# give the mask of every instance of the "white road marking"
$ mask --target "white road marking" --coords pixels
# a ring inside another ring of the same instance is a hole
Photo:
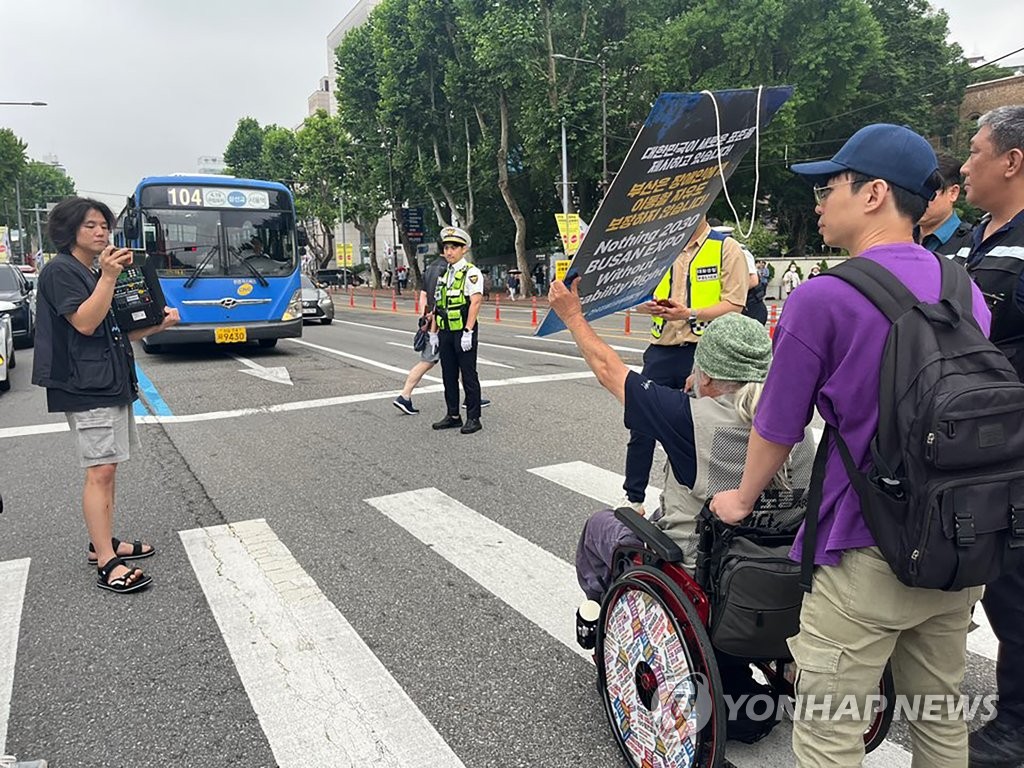
[[[236,354],[229,353],[231,357],[247,367],[239,372],[242,372],[274,383],[285,384],[291,386],[293,385],[286,367],[282,366],[265,367],[251,360]]]
[[[137,418],[139,424],[184,424],[238,418],[255,415],[281,413],[329,407],[376,400],[392,400],[401,390],[383,391],[278,404],[251,408],[193,414],[165,416],[149,416]],[[593,374],[589,370],[581,372],[572,372],[481,381],[482,386],[499,387],[587,379],[593,378]],[[68,424],[50,423],[0,429],[0,440],[12,438],[69,431]],[[416,393],[423,394],[443,391],[443,385],[437,384],[416,389]]]
[[[0,562],[0,754],[6,754],[6,738],[10,713],[21,616],[30,563],[30,559],[23,559]]]
[[[576,346],[576,341],[565,339],[559,339],[548,336],[542,337],[527,335],[516,335],[515,338],[534,341],[542,341],[559,344]],[[627,352],[639,354],[643,354],[645,350],[636,348],[607,344],[612,349],[621,352]]]
[[[565,463],[535,468],[527,471],[613,508],[624,498],[623,484],[624,476],[581,461],[574,461]],[[646,488],[645,509],[649,514],[659,507],[661,490],[653,485]]]
[[[370,366],[397,373],[404,377],[408,375],[408,369],[401,368],[335,349],[328,347],[297,339],[292,338],[285,341],[287,341],[341,357],[353,360]],[[442,381],[440,378],[424,375],[423,379],[438,382]]]
[[[513,370],[516,368],[513,366],[488,360],[483,358],[478,355],[477,359],[478,365],[485,365]],[[409,345],[396,342],[387,342],[387,345],[391,346],[400,347],[404,349],[408,349]]]
[[[574,613],[583,596],[575,577],[574,567],[535,544],[469,508],[435,488],[426,488],[365,500],[370,504],[429,547],[450,563],[575,653],[589,661],[591,654],[580,648],[575,639]]]
[[[388,766],[392,768],[463,768],[463,764],[396,681],[262,519],[180,532],[181,538],[275,758],[282,768],[310,766]]]

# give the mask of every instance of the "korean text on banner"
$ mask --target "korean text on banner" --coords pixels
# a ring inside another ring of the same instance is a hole
[[[9,259],[10,249],[10,245],[8,241],[8,228],[5,226],[0,226],[0,263],[7,263]]]
[[[555,268],[555,280],[564,280],[571,264],[571,260],[566,259],[564,260],[557,260],[554,262]]]
[[[578,282],[584,316],[590,321],[645,302],[689,239],[722,188],[719,157],[727,180],[755,140],[759,113],[761,129],[793,93],[791,85],[770,88],[717,91],[712,96],[706,93],[667,93],[660,95],[607,193],[572,263],[580,278]],[[536,332],[540,337],[565,329],[560,319],[550,310]],[[716,130],[716,107],[721,130]]]
[[[338,267],[352,267],[353,249],[353,244],[349,243],[342,244],[337,242],[336,247],[336,261]]]

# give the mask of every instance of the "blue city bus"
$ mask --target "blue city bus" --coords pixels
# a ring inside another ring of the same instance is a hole
[[[279,338],[302,336],[302,318],[299,252],[307,244],[304,230],[297,228],[293,197],[286,186],[274,182],[207,175],[167,175],[142,178],[118,219],[114,241],[145,249],[147,259],[153,266],[168,305],[180,310],[181,324],[143,339],[145,352],[159,352],[167,345],[197,343],[238,344],[255,341],[262,347],[273,347]]]

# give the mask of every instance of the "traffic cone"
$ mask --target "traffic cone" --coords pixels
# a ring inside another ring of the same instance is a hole
[[[350,286],[349,291],[349,306],[352,308],[356,307],[355,302],[354,288]]]
[[[371,289],[372,299],[372,310],[377,310],[377,298],[376,289]]]
[[[419,294],[417,291],[414,301],[414,310],[417,315],[421,314],[420,313]]]
[[[778,305],[774,303],[771,305],[768,326],[768,331],[770,338],[774,339],[775,330],[778,322]]]
[[[628,308],[625,313],[624,330],[624,335],[631,335],[631,313]]]
[[[537,311],[537,301],[536,297],[532,297],[532,303],[531,326],[537,326],[538,322]]]
[[[496,295],[495,319],[496,322],[501,322],[500,311],[500,295]]]
[[[392,306],[391,311],[393,312],[397,312],[396,294],[394,290],[392,290]]]

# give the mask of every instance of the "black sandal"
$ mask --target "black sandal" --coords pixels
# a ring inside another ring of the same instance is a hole
[[[118,555],[117,550],[122,542],[114,536],[111,540],[115,555],[125,561],[143,559],[154,555],[156,551],[152,545],[146,545],[141,541],[137,539],[132,542],[132,553],[125,555]],[[90,542],[88,546],[87,564],[93,566],[97,566],[98,562],[93,544]],[[150,546],[149,550],[144,549],[145,546]]]
[[[129,593],[147,587],[152,582],[152,578],[143,574],[138,567],[130,568],[125,576],[112,579],[110,577],[113,570],[119,566],[128,568],[121,558],[115,556],[103,566],[97,568],[98,574],[97,586],[118,593]],[[129,581],[130,577],[136,573],[141,575],[133,581]]]

